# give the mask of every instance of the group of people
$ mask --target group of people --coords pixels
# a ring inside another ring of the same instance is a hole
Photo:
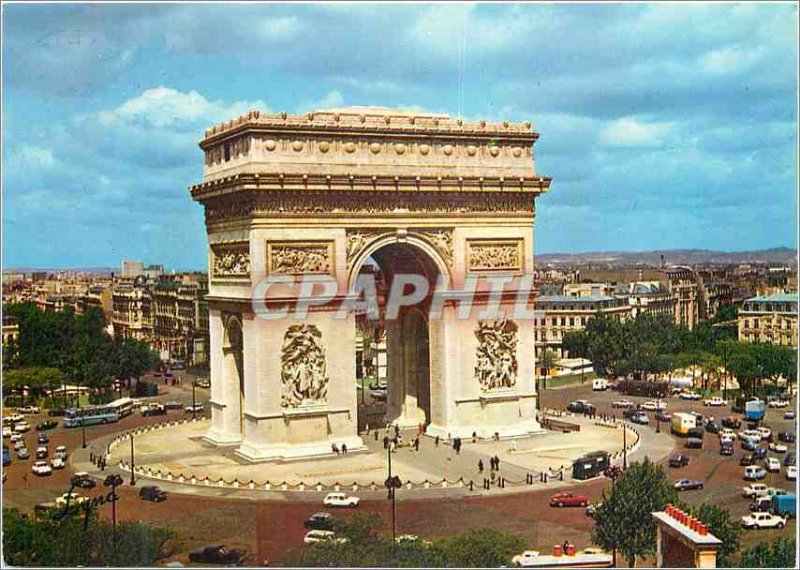
[[[332,446],[332,450],[337,456],[341,455],[339,454],[346,455],[348,451],[345,443],[342,443],[341,447],[337,446],[337,444],[333,442]]]
[[[102,471],[104,471],[107,464],[107,455],[94,454],[96,453],[90,451],[90,461],[97,467]]]
[[[489,458],[490,469],[493,476],[495,471],[500,471],[500,460],[499,456],[495,455]],[[484,472],[485,465],[482,459],[478,459],[478,470],[480,474]]]

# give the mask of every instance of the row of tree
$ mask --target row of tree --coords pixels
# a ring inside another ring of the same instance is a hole
[[[107,322],[102,309],[95,307],[88,308],[83,314],[77,315],[70,309],[60,312],[45,312],[30,304],[12,304],[4,307],[4,314],[15,317],[19,325],[19,336],[4,348],[3,366],[6,370],[3,387],[13,389],[28,385],[35,396],[67,382],[102,390],[109,388],[115,378],[126,380],[130,388],[130,379],[139,377],[159,363],[158,355],[143,341],[111,337],[107,331]]]
[[[591,360],[596,371],[601,374],[615,376],[633,376],[645,379],[666,374],[675,369],[693,367],[699,370],[704,389],[721,385],[725,372],[736,378],[744,391],[750,394],[763,387],[763,381],[775,381],[781,376],[792,382],[796,381],[797,351],[791,348],[766,344],[738,342],[730,319],[701,323],[691,331],[685,327],[675,325],[670,317],[641,314],[624,322],[599,313],[588,320],[585,330],[570,332],[564,335],[562,346],[573,357],[582,357]],[[716,320],[732,316],[725,313]]]

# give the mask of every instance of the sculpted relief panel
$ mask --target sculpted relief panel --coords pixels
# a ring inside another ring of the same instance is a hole
[[[216,245],[212,246],[212,278],[249,278],[250,274],[250,260],[249,245],[245,243],[236,244]]]
[[[499,388],[513,388],[516,383],[518,365],[516,354],[518,326],[512,321],[505,319],[498,321],[480,321],[474,334],[478,340],[478,346],[476,352],[475,378],[479,382],[482,391],[488,391]]]
[[[518,240],[468,241],[468,271],[517,271],[522,269],[523,245],[523,240]]]
[[[321,344],[322,334],[315,325],[297,324],[289,327],[284,337],[281,355],[281,373],[282,385],[281,406],[287,408],[297,408],[303,406],[325,404],[327,396],[328,381],[325,352]]]
[[[269,274],[333,274],[333,242],[285,242],[283,243],[268,243],[267,249],[268,265]]]

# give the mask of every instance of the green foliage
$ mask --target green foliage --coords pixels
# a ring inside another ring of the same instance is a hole
[[[149,566],[166,555],[165,546],[174,539],[174,533],[167,529],[154,528],[142,523],[120,523],[117,528],[118,553],[115,559],[113,544],[113,528],[110,523],[97,521],[97,517],[91,517],[86,527],[83,516],[68,517],[58,521],[48,518],[41,518],[37,520],[14,509],[3,509],[3,549],[5,561],[12,566],[44,566],[48,567],[103,566],[113,565],[138,567]]]
[[[770,542],[763,541],[744,551],[740,560],[739,567],[744,568],[796,568],[796,546],[795,539],[783,538]]]
[[[610,551],[616,548],[628,562],[632,568],[637,557],[641,557],[654,553],[656,544],[656,528],[651,516],[651,512],[662,510],[666,504],[676,502],[678,497],[677,493],[662,467],[651,462],[646,456],[643,462],[634,464],[617,480],[611,489],[603,492],[602,503],[597,509],[595,516],[596,525],[593,534],[593,542]]]
[[[717,558],[718,566],[722,567],[731,565],[731,558],[738,551],[741,533],[741,528],[737,521],[732,519],[728,510],[717,505],[709,503],[703,503],[699,505],[684,506],[690,513],[704,523],[708,528],[709,532],[721,540],[722,544],[719,549]]]
[[[521,537],[490,529],[472,530],[453,536],[434,541],[414,540],[402,540],[395,544],[385,531],[381,517],[376,514],[358,514],[351,518],[336,521],[334,528],[337,538],[347,538],[346,542],[333,541],[315,544],[292,552],[282,560],[283,565],[297,567],[496,567],[509,565],[512,556],[524,550],[525,544]]]

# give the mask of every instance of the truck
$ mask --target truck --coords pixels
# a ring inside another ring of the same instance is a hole
[[[779,516],[789,518],[796,516],[796,494],[785,494],[779,495],[777,494],[772,496],[771,509],[772,513]]]
[[[764,401],[756,399],[750,400],[745,403],[744,414],[745,419],[751,421],[759,421],[763,419],[765,414],[766,405]]]
[[[677,412],[672,415],[671,424],[671,430],[673,434],[684,437],[688,435],[690,429],[696,428],[696,418],[694,415],[687,413]]]

